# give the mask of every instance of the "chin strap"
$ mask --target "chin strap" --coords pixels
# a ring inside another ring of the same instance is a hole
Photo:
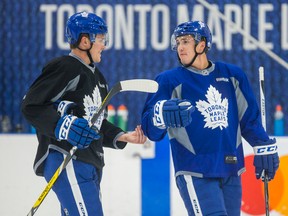
[[[182,64],[180,58],[178,54],[178,58],[181,64],[185,67],[187,67],[192,66],[192,65],[196,59],[198,55],[198,54],[196,51],[195,54],[193,58],[190,63],[186,64]]]
[[[179,61],[184,67],[188,67],[192,66],[194,62],[198,56],[199,55],[201,55],[205,52],[206,48],[206,46],[201,53],[197,53],[196,48],[198,44],[196,44],[194,48],[194,50],[195,54],[193,58],[190,62],[191,63],[186,64],[182,64],[182,63],[179,56],[178,52],[177,51],[177,56]]]
[[[89,58],[90,62],[89,66],[94,67],[94,62],[91,55],[90,51],[91,47],[92,49],[93,43],[91,43],[91,46],[89,50],[87,50],[87,54]]]
[[[88,59],[89,57],[90,62],[89,66],[94,67],[94,62],[91,55],[90,51],[92,48],[93,44],[91,41],[90,48],[86,50],[85,50],[81,48],[78,46],[77,47],[78,49],[82,51],[86,51],[87,53]]]

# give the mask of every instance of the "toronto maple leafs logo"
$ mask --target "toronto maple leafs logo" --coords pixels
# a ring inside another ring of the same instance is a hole
[[[201,21],[199,21],[198,24],[200,25],[201,29],[205,27],[205,23],[204,23]]]
[[[93,91],[92,98],[88,95],[85,95],[83,101],[85,109],[85,114],[84,118],[88,121],[90,121],[92,117],[96,112],[99,108],[102,102],[101,100],[100,93],[98,86],[97,85]],[[104,113],[103,111],[97,120],[94,125],[99,129],[100,129],[102,122],[104,118]]]
[[[207,94],[205,95],[207,99],[207,101],[199,100],[196,104],[197,109],[198,109],[205,118],[204,121],[206,122],[204,126],[206,129],[206,127],[214,129],[218,127],[222,130],[222,129],[227,127],[228,125],[228,102],[227,98],[222,99],[221,97],[222,95],[216,88],[211,85],[210,85],[207,91]]]
[[[81,14],[82,17],[86,17],[87,18],[88,17],[88,13],[85,11],[84,10]]]

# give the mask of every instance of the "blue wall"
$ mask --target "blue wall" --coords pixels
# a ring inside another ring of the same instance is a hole
[[[287,69],[261,49],[247,42],[242,35],[236,32],[226,23],[198,2],[194,1],[151,1],[129,0],[125,1],[119,0],[117,4],[113,1],[100,1],[84,0],[80,2],[75,0],[40,0],[36,1],[2,0],[0,4],[0,34],[1,38],[0,45],[1,54],[0,63],[0,120],[9,118],[11,122],[11,128],[8,132],[15,132],[21,127],[18,131],[30,132],[31,128],[20,113],[20,104],[25,92],[39,74],[44,64],[52,58],[70,53],[63,34],[66,19],[75,12],[83,9],[95,12],[106,20],[110,31],[111,46],[102,55],[102,61],[98,66],[102,70],[111,86],[120,80],[135,78],[147,78],[152,79],[161,71],[177,66],[176,53],[170,50],[170,36],[177,23],[193,19],[203,20],[209,24],[213,35],[214,42],[208,57],[214,61],[224,61],[239,65],[247,74],[253,86],[254,93],[259,98],[258,67],[265,66],[266,87],[267,131],[273,135],[273,114],[277,104],[281,104],[285,113],[287,113],[288,81]],[[287,0],[235,1],[217,0],[209,0],[220,12],[237,23],[261,43],[262,47],[268,48],[287,64],[288,56],[288,5]],[[128,129],[133,129],[135,125],[140,123],[140,116],[146,93],[124,93],[116,96],[111,102],[116,108],[121,104],[125,104],[129,111]],[[287,125],[288,115],[285,114],[285,125]]]

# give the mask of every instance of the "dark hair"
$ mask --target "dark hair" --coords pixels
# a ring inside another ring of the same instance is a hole
[[[82,37],[87,37],[89,40],[89,34],[87,33],[81,33],[79,36],[79,37],[76,43],[72,44],[70,44],[70,49],[74,49],[78,47],[81,41]]]

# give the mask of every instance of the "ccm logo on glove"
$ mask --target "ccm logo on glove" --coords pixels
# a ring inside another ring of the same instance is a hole
[[[260,146],[256,146],[253,148],[254,150],[255,155],[264,155],[273,154],[277,152],[277,144],[273,144],[273,145]]]
[[[161,100],[163,101],[159,101],[155,104],[154,111],[154,125],[159,127],[161,128],[165,128],[165,125],[164,120],[162,114],[163,104],[167,101],[165,100]]]
[[[69,101],[63,100],[65,101],[60,101],[58,106],[57,108],[57,112],[62,118],[64,115],[71,114],[71,110],[72,112],[74,107],[75,108],[77,106],[76,103]]]
[[[64,118],[64,122],[62,124],[60,128],[59,135],[59,139],[64,139],[65,141],[68,137],[68,133],[72,123],[76,118],[77,120],[77,117],[72,115],[66,115]]]

